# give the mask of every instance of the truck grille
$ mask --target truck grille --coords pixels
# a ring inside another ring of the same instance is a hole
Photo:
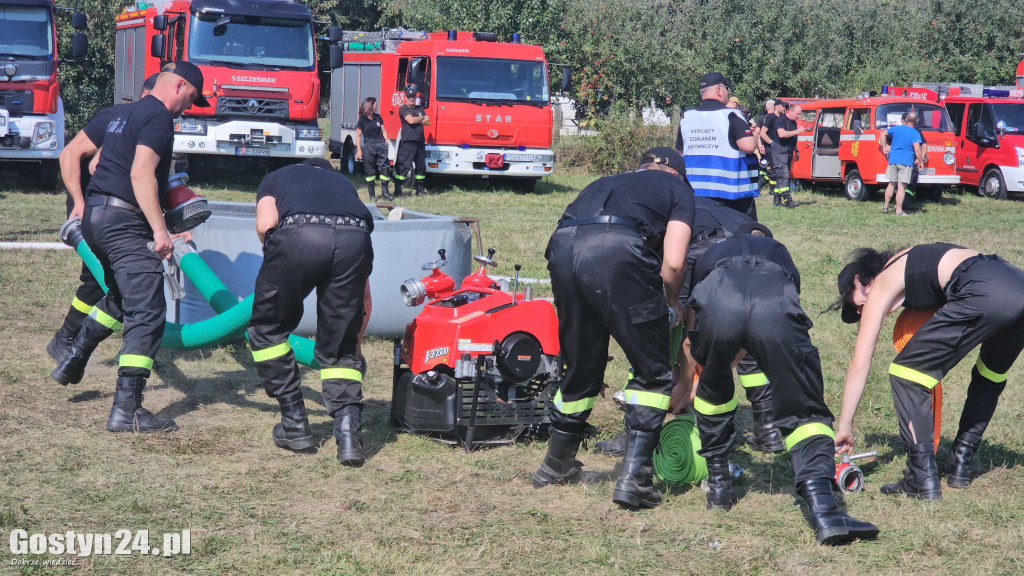
[[[7,110],[11,116],[18,116],[32,112],[34,99],[32,91],[26,90],[12,90],[0,90],[0,108]]]
[[[271,118],[287,118],[288,112],[288,100],[261,98],[231,97],[219,97],[217,100],[216,111],[217,116],[239,116]]]

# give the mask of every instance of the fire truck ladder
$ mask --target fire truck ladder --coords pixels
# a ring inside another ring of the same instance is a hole
[[[427,32],[422,30],[410,30],[402,28],[392,28],[376,31],[342,31],[342,43],[346,51],[393,51],[397,44],[404,41],[417,40],[424,40],[428,38]]]

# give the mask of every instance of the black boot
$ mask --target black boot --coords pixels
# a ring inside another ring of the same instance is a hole
[[[417,178],[415,181],[415,196],[423,196],[427,194],[425,187],[425,180],[421,178]]]
[[[793,200],[791,193],[787,192],[782,195],[784,199],[782,206],[786,208],[793,208],[797,207],[801,205],[800,203]]]
[[[389,182],[386,180],[381,181],[381,186],[382,198],[386,200],[394,198],[389,193]]]
[[[727,456],[718,456],[707,459],[708,476],[707,480],[709,491],[706,497],[706,510],[729,511],[735,500],[733,492],[732,477]]]
[[[832,491],[832,480],[828,478],[813,478],[798,483],[796,487],[797,494],[806,501],[810,518],[815,529],[815,536],[819,543],[829,545],[841,545],[857,539],[872,539],[878,536],[879,530],[874,524],[854,519],[839,509]]]
[[[365,459],[362,449],[361,422],[361,409],[357,406],[348,406],[336,415],[334,421],[334,435],[338,445],[337,458],[341,465],[353,467],[358,467],[364,465]]]
[[[402,181],[396,179],[394,186],[394,194],[389,197],[387,195],[383,196],[388,200],[391,200],[402,195]]]
[[[619,478],[613,492],[613,502],[625,508],[653,508],[662,502],[662,495],[653,485],[653,453],[658,444],[660,434],[626,429],[626,449]]]
[[[902,493],[909,497],[930,500],[941,500],[941,487],[932,443],[925,444],[909,444],[908,449],[908,460],[909,468],[905,470],[903,478],[895,483],[883,485],[880,490],[883,494],[897,494]]]
[[[627,435],[625,429],[617,434],[611,439],[606,441],[600,441],[596,443],[593,452],[600,453],[615,457],[622,457],[626,454]]]
[[[51,377],[61,385],[76,384],[81,381],[90,357],[100,342],[113,333],[113,330],[94,322],[84,326],[69,345],[65,355],[51,373]]]
[[[278,398],[281,410],[281,422],[275,425],[272,432],[273,442],[279,447],[295,451],[307,450],[313,447],[312,434],[302,396],[301,391],[297,390]]]
[[[947,485],[952,488],[966,488],[971,482],[971,461],[978,448],[978,444],[967,441],[961,437],[957,437],[951,448],[949,459],[946,470],[947,478]]]
[[[781,206],[782,202],[782,195],[779,193],[772,192],[773,200],[773,207],[777,207]]]
[[[171,432],[178,428],[173,420],[166,420],[158,418],[142,406],[143,398],[143,391],[146,384],[146,378],[139,376],[123,376],[118,378],[113,405],[106,426],[108,430],[115,432]]]
[[[374,200],[376,196],[375,195],[375,186],[373,181],[368,181],[367,184],[369,198],[370,200]]]
[[[752,435],[747,437],[746,441],[753,450],[769,453],[779,453],[785,451],[785,443],[781,433],[774,425],[772,401],[768,385],[747,389],[748,395],[751,400],[752,414],[754,427]]]
[[[532,483],[535,488],[541,488],[553,484],[591,483],[591,478],[582,472],[582,463],[576,460],[578,450],[583,438],[583,434],[564,431],[551,426],[548,447],[544,460],[533,477]]]
[[[59,363],[67,356],[70,346],[74,339],[73,335],[69,336],[58,331],[46,346],[45,349],[50,358]]]

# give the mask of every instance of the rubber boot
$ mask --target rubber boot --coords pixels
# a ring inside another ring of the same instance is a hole
[[[659,434],[634,430],[626,430],[626,450],[619,478],[613,492],[613,502],[623,507],[632,509],[643,508],[653,508],[662,502],[662,495],[653,485],[653,453],[658,444]]]
[[[947,477],[947,485],[952,488],[958,489],[967,487],[971,482],[971,461],[978,448],[978,444],[970,442],[959,436],[952,445],[946,471]]]
[[[396,180],[394,184],[394,194],[389,197],[387,195],[383,196],[388,200],[392,200],[402,195],[403,184],[401,180]]]
[[[772,192],[773,200],[773,206],[776,207],[780,207],[782,203],[782,195],[779,193]]]
[[[312,434],[302,396],[301,391],[297,390],[278,398],[281,410],[281,422],[275,425],[272,432],[273,442],[279,447],[294,451],[308,450],[313,447]]]
[[[908,460],[909,468],[905,470],[903,478],[895,483],[883,485],[880,490],[884,494],[897,494],[902,493],[909,497],[927,500],[938,500],[942,498],[941,487],[934,452],[934,446],[931,442],[923,444],[909,444],[908,449]]]
[[[782,195],[783,201],[782,206],[786,208],[793,208],[797,207],[801,205],[800,203],[793,200],[791,193],[787,192]]]
[[[139,432],[143,433],[162,432],[171,432],[178,428],[173,420],[166,420],[158,418],[142,406],[144,389],[146,384],[146,378],[139,376],[122,376],[117,379],[117,385],[113,404],[106,427],[113,432]]]
[[[367,184],[368,193],[369,197],[370,200],[374,200],[376,198],[375,191],[375,186],[373,181],[368,181]]]
[[[425,189],[425,180],[421,178],[417,178],[415,181],[415,196],[425,196],[427,193]]]
[[[717,456],[707,459],[708,476],[707,480],[709,491],[706,497],[706,510],[729,511],[735,501],[731,473],[727,456]]]
[[[386,180],[381,181],[381,185],[382,199],[388,200],[394,198],[389,193],[389,182]]]
[[[798,483],[796,487],[797,494],[804,499],[807,505],[810,518],[815,529],[815,537],[819,543],[833,546],[848,543],[856,539],[872,539],[878,536],[879,529],[873,524],[855,519],[839,509],[832,490],[832,480],[828,478],[813,478]]]
[[[748,389],[748,396],[756,396],[758,400],[751,400],[752,413],[754,428],[752,434],[746,438],[746,442],[754,450],[769,453],[782,453],[785,449],[785,443],[781,433],[774,425],[772,401],[767,385],[761,387]],[[758,390],[762,388],[766,390]]]
[[[59,363],[67,356],[70,346],[74,339],[73,335],[69,336],[58,331],[46,346],[45,349],[50,358]]]
[[[554,484],[588,483],[593,481],[589,475],[582,473],[582,463],[575,459],[583,438],[583,434],[564,431],[551,426],[548,447],[544,460],[534,475],[532,482],[534,488],[540,488]]]
[[[627,435],[625,430],[622,430],[611,439],[604,441],[600,441],[596,443],[593,452],[604,454],[615,457],[622,457],[626,454]]]
[[[362,449],[361,422],[361,408],[352,406],[348,406],[334,417],[334,435],[338,445],[337,458],[339,463],[345,466],[358,467],[364,465],[365,459]]]
[[[51,373],[51,377],[61,385],[76,384],[81,382],[90,357],[100,342],[113,333],[110,329],[96,323],[97,326],[89,326],[89,330],[80,330],[68,347],[66,354]]]

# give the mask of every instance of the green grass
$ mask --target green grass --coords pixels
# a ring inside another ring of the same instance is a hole
[[[316,454],[293,454],[273,447],[269,437],[278,409],[263,393],[246,347],[238,345],[187,352],[161,351],[146,397],[147,406],[178,422],[182,430],[169,435],[141,437],[109,434],[104,428],[113,392],[118,338],[100,346],[81,384],[63,389],[47,378],[52,365],[42,349],[62,319],[77,283],[79,262],[72,251],[1,250],[0,255],[0,544],[0,573],[23,574],[518,574],[965,574],[1019,574],[1024,563],[1024,396],[1021,365],[1014,367],[974,469],[982,473],[966,491],[946,490],[942,502],[929,504],[881,495],[877,487],[898,477],[903,466],[885,369],[894,351],[881,341],[857,422],[858,448],[879,450],[879,460],[866,464],[867,490],[845,499],[850,513],[880,526],[881,539],[835,550],[818,546],[792,495],[790,459],[785,455],[770,457],[739,449],[733,460],[746,468],[741,502],[727,514],[707,513],[700,489],[675,490],[654,511],[624,512],[611,503],[611,484],[533,489],[529,480],[546,450],[544,443],[528,443],[470,453],[391,431],[388,425],[391,382],[391,342],[372,339],[364,346],[370,368],[364,391],[368,464],[356,470],[339,467],[316,373],[304,371],[303,388],[314,431],[322,443]],[[822,354],[827,402],[836,412],[855,333],[834,314],[817,316],[835,296],[835,275],[852,247],[946,240],[997,253],[1019,265],[1024,264],[1024,201],[993,202],[966,194],[950,194],[907,219],[881,214],[879,202],[852,203],[831,192],[799,194],[808,204],[795,210],[773,209],[766,198],[758,201],[761,218],[789,248],[802,274],[803,304],[816,324],[811,335]],[[543,249],[561,211],[592,177],[563,173],[541,183],[533,194],[453,180],[435,187],[439,194],[401,201],[411,209],[480,218],[484,247],[496,248],[500,274],[511,274],[511,263],[522,263],[524,276],[546,277]],[[90,557],[69,568],[12,566],[6,535],[13,527],[35,532],[112,532],[122,527],[158,533],[192,529],[193,554],[171,558]],[[0,189],[0,241],[53,241],[64,214],[63,197]],[[946,377],[942,462],[957,423],[974,354]],[[244,174],[195,183],[211,200],[252,200],[259,176]],[[590,419],[606,438],[619,428],[622,414],[602,400]],[[614,346],[605,381],[618,388],[627,370],[621,352]],[[590,470],[613,470],[616,460],[583,451],[580,458]],[[749,406],[741,400],[739,423],[749,425]]]

